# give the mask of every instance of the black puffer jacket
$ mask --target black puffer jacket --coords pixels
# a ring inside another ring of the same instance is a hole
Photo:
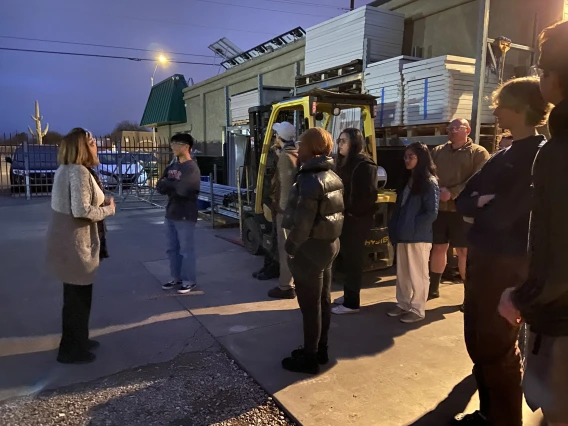
[[[568,336],[568,270],[567,266],[568,254],[568,179],[566,175],[568,168],[568,99],[556,105],[549,118],[549,127],[552,138],[540,150],[536,157],[533,167],[533,181],[534,193],[533,208],[530,223],[529,246],[530,263],[528,280],[513,292],[512,299],[515,306],[520,310],[522,318],[527,322],[535,333],[554,336]]]
[[[295,184],[292,186],[287,206],[284,215],[282,227],[290,231],[285,246],[286,252],[291,255],[295,255],[300,246],[309,239],[328,240],[334,240],[340,236],[342,231],[344,206],[343,197],[343,183],[334,171],[334,163],[331,157],[320,156],[306,162],[300,169],[297,175]]]

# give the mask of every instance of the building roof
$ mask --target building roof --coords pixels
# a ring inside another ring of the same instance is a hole
[[[183,123],[187,121],[183,91],[188,86],[184,76],[180,74],[175,74],[152,87],[140,124],[142,126],[153,126],[166,124]]]

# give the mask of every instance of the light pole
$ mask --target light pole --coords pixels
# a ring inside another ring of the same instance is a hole
[[[158,67],[160,64],[164,65],[168,63],[168,59],[163,55],[161,55],[157,58],[156,63],[156,65],[153,73],[151,77],[151,87],[155,86],[154,85],[154,78],[157,71]],[[152,128],[153,137],[152,135],[153,147],[155,150],[156,146],[156,130],[154,125]]]

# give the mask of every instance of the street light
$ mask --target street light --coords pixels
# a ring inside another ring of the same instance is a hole
[[[164,55],[160,54],[157,59],[155,68],[151,78],[151,87],[155,86],[154,85],[154,78],[159,65],[166,65],[168,62],[168,60]],[[156,129],[154,125],[152,128],[152,134],[153,148],[157,147],[156,146]]]
[[[159,55],[159,56],[156,61],[156,66],[152,75],[151,80],[151,85],[153,88],[154,84],[154,77],[158,68],[159,65],[165,65],[168,63],[168,59],[163,55]]]

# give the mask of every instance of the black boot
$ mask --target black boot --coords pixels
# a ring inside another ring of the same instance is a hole
[[[439,287],[441,279],[442,274],[430,272],[430,283],[428,296],[428,300],[430,300],[435,299],[440,297],[439,292]]]
[[[57,362],[65,364],[85,364],[93,362],[96,358],[95,354],[88,351],[79,351],[79,352],[72,354],[59,353],[57,358]]]
[[[267,268],[262,271],[262,272],[258,274],[256,278],[260,280],[269,280],[280,277],[279,271],[279,268]]]
[[[491,426],[491,422],[486,419],[479,411],[469,414],[463,415],[465,414],[458,415],[455,419],[450,422],[450,426],[461,426],[459,425],[468,426]]]
[[[296,297],[296,293],[294,288],[292,288],[287,290],[283,290],[278,287],[276,287],[268,291],[268,296],[272,298],[281,299],[295,299]]]
[[[319,366],[316,354],[308,354],[305,350],[301,349],[302,350],[295,351],[291,357],[286,358],[282,360],[282,367],[289,371],[308,374],[319,374]]]
[[[258,276],[264,273],[266,268],[264,265],[261,269],[252,273],[252,277],[254,278],[258,278]]]
[[[328,349],[327,345],[322,345],[318,346],[318,351],[316,355],[317,361],[319,365],[325,365],[329,362]],[[292,351],[292,357],[296,357],[300,355],[303,350],[302,346],[299,349]]]

